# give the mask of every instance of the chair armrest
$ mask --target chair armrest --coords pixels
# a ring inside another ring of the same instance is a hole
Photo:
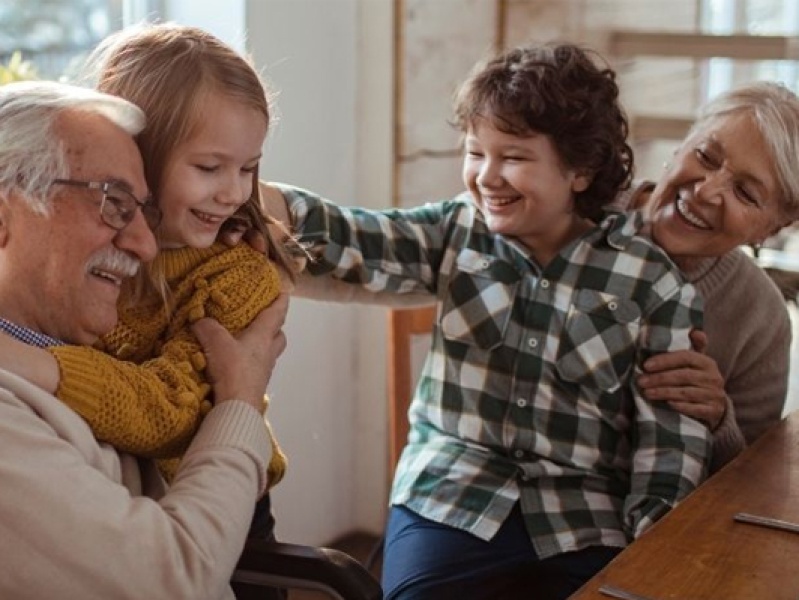
[[[324,592],[339,600],[379,600],[383,597],[380,585],[360,563],[344,552],[327,548],[272,542],[259,539],[249,539],[246,544],[231,581],[273,587],[310,589]]]

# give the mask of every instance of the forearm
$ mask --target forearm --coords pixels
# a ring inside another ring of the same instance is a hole
[[[312,192],[281,184],[279,189],[286,199],[297,239],[308,251],[311,257],[306,264],[306,272],[311,275],[337,279],[349,285],[361,286],[369,293],[406,294],[435,294],[441,266],[452,238],[465,233],[468,226],[459,222],[459,215],[473,207],[462,201],[433,203],[411,209],[370,210],[357,207],[340,206]],[[469,215],[461,217],[465,222],[469,220]]]
[[[58,366],[54,358],[47,350],[30,345],[4,334],[0,334],[0,367],[17,375],[50,393],[54,393],[59,383],[59,373]]]
[[[625,502],[625,520],[633,537],[637,538],[670,509],[695,489],[706,477],[711,450],[710,430],[698,421],[680,414],[666,405],[654,405],[639,396],[636,400],[635,434],[631,437],[637,441],[633,449],[630,493]]]
[[[116,454],[86,438],[77,447],[65,441],[73,436],[59,430],[69,419],[68,414],[51,426],[31,411],[0,407],[2,439],[14,441],[5,447],[0,466],[5,492],[0,499],[0,511],[4,516],[0,529],[5,545],[16,550],[6,556],[0,579],[0,598],[222,598],[246,537],[256,497],[263,485],[263,474],[269,455],[269,440],[257,411],[239,402],[237,406],[215,409],[203,425],[199,439],[192,445],[174,486],[164,493],[145,487],[156,479],[149,468],[140,476],[138,466],[147,462]],[[46,551],[31,552],[30,540],[37,540],[37,547]],[[82,430],[76,417],[71,432]],[[69,518],[63,518],[63,507],[69,507]],[[69,572],[67,578],[48,575]]]
[[[201,415],[210,409],[209,389],[197,372],[202,364],[193,364],[189,354],[180,357],[174,354],[165,356],[140,365],[115,359],[91,348],[64,346],[51,349],[62,371],[57,396],[86,420],[97,438],[110,444],[123,451],[143,456],[164,458],[177,456],[184,451],[198,425]]]
[[[350,304],[354,303],[383,306],[394,308],[415,308],[429,306],[436,302],[436,297],[430,293],[399,294],[388,292],[372,292],[361,286],[350,284],[328,275],[315,277],[303,272],[296,280],[291,295],[312,300]]]
[[[719,425],[712,433],[712,441],[713,445],[710,472],[711,474],[716,472],[737,456],[746,446],[746,441],[736,419],[735,409],[731,401],[728,396],[727,401],[727,409]]]
[[[293,226],[287,202],[280,190],[276,186],[260,180],[261,203],[264,214],[269,216],[283,224],[286,229],[291,232]]]

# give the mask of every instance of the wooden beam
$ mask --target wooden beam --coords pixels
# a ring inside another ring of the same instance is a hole
[[[702,58],[723,57],[742,60],[799,60],[799,37],[748,35],[716,35],[689,33],[676,33],[625,31],[611,31],[608,35],[608,54],[619,56],[645,56]]]
[[[691,118],[671,117],[659,117],[639,115],[634,117],[631,124],[631,135],[636,141],[657,139],[672,140],[683,140],[693,121]]]

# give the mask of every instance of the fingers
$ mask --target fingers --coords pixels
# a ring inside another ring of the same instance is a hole
[[[712,358],[693,350],[681,350],[672,352],[662,353],[649,358],[643,364],[644,371],[648,373],[656,373],[676,369],[688,369],[711,370],[715,363]]]
[[[217,348],[233,341],[232,337],[226,329],[214,319],[210,318],[204,318],[197,321],[191,325],[192,330],[206,353]]]
[[[707,335],[704,331],[697,329],[693,329],[689,335],[692,345],[694,351],[702,354],[706,354],[708,344],[708,340]]]
[[[250,325],[234,337],[217,322],[211,319],[201,319],[191,327],[204,349],[207,360],[207,374],[214,387],[216,402],[222,402],[234,399],[242,400],[261,410],[263,396],[278,358],[287,347],[286,337],[282,330],[288,309],[288,295],[282,294],[255,318]]]
[[[255,229],[250,229],[244,233],[243,237],[244,241],[257,251],[265,255],[267,254],[268,246],[267,242],[263,234],[259,231]]]
[[[289,295],[281,292],[275,300],[254,319],[250,327],[244,330],[245,334],[249,332],[257,331],[262,335],[267,335],[271,329],[274,334],[284,326],[289,306]]]
[[[718,405],[687,402],[669,402],[669,405],[675,410],[686,416],[696,419],[704,423],[712,430],[716,429],[722,420],[724,413],[724,408],[719,409]]]

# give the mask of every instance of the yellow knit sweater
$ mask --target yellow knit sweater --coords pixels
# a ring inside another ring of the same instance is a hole
[[[119,303],[120,318],[117,327],[97,344],[97,348],[62,346],[50,348],[60,367],[60,384],[56,395],[85,419],[97,437],[123,451],[152,458],[175,459],[184,453],[203,417],[211,407],[211,389],[205,377],[205,356],[189,325],[204,316],[213,317],[234,334],[245,328],[259,312],[273,301],[281,290],[277,268],[262,255],[244,243],[232,248],[216,244],[206,249],[185,248],[161,251],[159,256],[171,294],[172,311],[167,315],[160,297],[146,298],[132,305],[123,296]],[[268,474],[270,487],[282,479],[287,461],[273,437],[273,455]],[[171,475],[177,462],[163,461],[165,475]]]

